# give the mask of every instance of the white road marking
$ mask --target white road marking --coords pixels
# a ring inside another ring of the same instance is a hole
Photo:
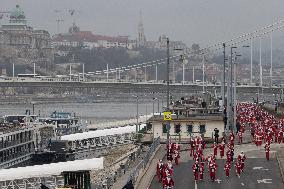
[[[272,179],[263,179],[261,180],[257,180],[258,183],[263,183],[268,184],[272,183]]]
[[[197,183],[195,179],[195,189],[199,189],[197,187]]]
[[[253,167],[253,170],[261,170],[268,171],[270,169],[266,169],[262,167]]]
[[[220,184],[222,180],[218,179],[217,179],[214,181],[219,183],[217,184]]]

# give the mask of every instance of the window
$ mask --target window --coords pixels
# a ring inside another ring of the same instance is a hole
[[[181,125],[179,124],[175,124],[175,133],[180,133],[181,131]]]
[[[167,133],[167,125],[165,124],[163,124],[163,129],[162,127],[163,133]]]
[[[193,129],[193,125],[191,124],[189,125],[187,125],[187,131],[188,133],[192,133]]]
[[[206,125],[202,124],[199,126],[200,132],[201,133],[203,133],[203,135],[206,131],[205,126]]]

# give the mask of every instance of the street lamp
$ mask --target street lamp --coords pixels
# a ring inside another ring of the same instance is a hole
[[[234,65],[234,99],[233,97],[234,101],[233,103],[234,111],[234,117],[233,121],[234,127],[233,126],[234,130],[236,126],[236,117],[237,115],[236,112],[237,114],[236,109],[236,105],[237,101],[236,94],[236,88],[237,82],[236,73],[236,69],[237,57],[238,57],[242,56],[240,54],[236,54],[235,56]]]
[[[233,46],[231,47],[230,48],[231,52],[229,53],[231,54],[229,67],[230,71],[229,80],[229,85],[227,85],[228,89],[227,96],[227,112],[228,116],[227,125],[227,130],[226,128],[227,132],[230,128],[232,131],[232,118],[233,120],[232,115],[233,117],[232,112],[233,114],[232,110],[233,106],[232,108],[233,95],[232,92],[233,94],[232,87],[233,81],[232,77],[233,73],[233,67],[232,63],[233,59],[233,49],[235,49],[238,47]]]
[[[169,44],[169,38],[167,38],[167,111],[169,111],[169,69],[170,59]],[[167,144],[169,144],[169,137],[170,133],[169,135],[170,129],[170,121],[167,121]]]
[[[136,106],[136,138],[137,140],[138,129],[139,119],[138,121],[139,117],[138,109],[139,101],[139,97],[137,94],[136,96],[134,95],[132,96],[136,98],[136,103],[137,101]]]

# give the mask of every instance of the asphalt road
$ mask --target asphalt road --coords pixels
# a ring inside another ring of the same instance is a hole
[[[174,178],[175,185],[174,189],[256,189],[279,189],[284,188],[280,172],[277,161],[275,158],[268,161],[262,158],[248,158],[245,163],[245,169],[240,178],[236,176],[234,167],[232,167],[229,178],[225,178],[224,166],[225,160],[217,160],[218,169],[217,170],[217,180],[214,182],[210,181],[208,172],[206,167],[205,170],[204,177],[205,177],[203,181],[199,181],[195,184],[191,167],[193,162],[191,159],[187,162],[183,162],[179,165],[174,168]],[[162,189],[162,184],[158,182],[155,176],[149,189]]]

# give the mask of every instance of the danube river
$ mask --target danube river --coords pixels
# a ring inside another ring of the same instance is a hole
[[[88,121],[88,123],[100,123],[104,122],[120,120],[131,119],[136,117],[136,111],[137,113],[136,106],[137,106],[136,102],[125,102],[121,103],[117,102],[102,102],[100,103],[58,103],[36,104],[34,106],[34,113],[39,114],[40,112],[40,117],[46,117],[50,115],[54,111],[75,113],[78,116],[84,121]],[[0,116],[6,115],[17,114],[25,114],[26,110],[29,109],[32,115],[33,108],[32,104],[10,104],[8,105],[0,105]],[[138,109],[140,115],[149,114],[153,112],[153,102],[139,102]],[[155,112],[158,112],[158,104],[155,100],[154,106]],[[162,105],[160,102],[159,107],[161,111]]]

